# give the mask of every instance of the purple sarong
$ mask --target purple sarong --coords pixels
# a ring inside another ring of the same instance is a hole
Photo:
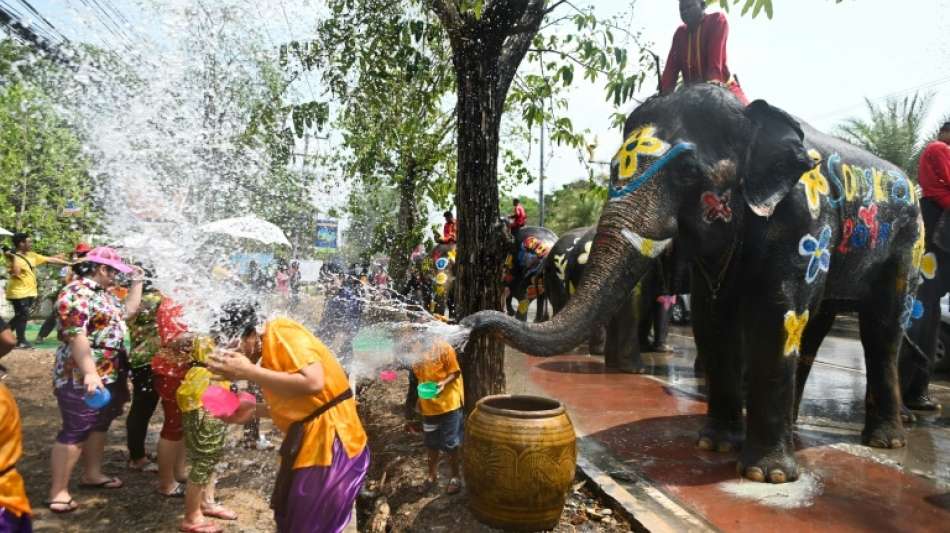
[[[32,533],[32,525],[30,515],[26,514],[18,517],[4,508],[0,506],[0,533]]]
[[[123,372],[118,381],[105,385],[111,395],[111,402],[103,408],[98,410],[89,407],[85,402],[85,390],[69,383],[60,388],[54,390],[62,419],[62,428],[57,437],[57,442],[64,444],[78,444],[84,442],[91,432],[107,432],[113,420],[122,414],[123,408],[129,397],[126,377]]]
[[[332,466],[316,466],[294,470],[288,501],[283,515],[274,513],[279,533],[339,533],[343,531],[349,520],[353,505],[368,472],[370,456],[368,447],[353,458],[349,458],[339,438],[334,438]]]

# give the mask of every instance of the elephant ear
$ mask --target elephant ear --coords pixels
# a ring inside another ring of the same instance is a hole
[[[745,114],[752,123],[753,129],[752,140],[748,148],[742,167],[743,193],[747,203],[758,216],[770,216],[779,202],[787,195],[800,179],[803,174],[814,167],[815,163],[809,156],[803,143],[804,134],[798,122],[787,113],[780,109],[772,106],[763,100],[756,100],[746,108]]]

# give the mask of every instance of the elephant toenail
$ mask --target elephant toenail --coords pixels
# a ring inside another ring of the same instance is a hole
[[[765,481],[765,477],[763,472],[761,468],[755,467],[751,467],[747,469],[746,468],[745,477],[753,481],[760,482]]]
[[[900,439],[894,437],[891,441],[891,448],[900,448],[904,446],[904,442]]]
[[[697,445],[699,449],[706,450],[713,450],[713,443],[711,439],[707,437],[703,437],[699,439]]]
[[[733,447],[731,442],[725,441],[724,442],[720,442],[717,447],[717,451],[723,453],[732,451]]]
[[[772,483],[786,483],[786,477],[785,473],[780,470],[774,470],[770,471],[769,476],[769,481]]]

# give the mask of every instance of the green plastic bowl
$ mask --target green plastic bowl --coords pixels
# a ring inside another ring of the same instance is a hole
[[[427,382],[420,383],[417,387],[419,398],[424,399],[430,399],[435,398],[438,394],[438,385],[434,382],[429,381]]]

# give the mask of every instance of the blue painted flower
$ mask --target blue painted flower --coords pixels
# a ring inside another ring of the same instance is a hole
[[[885,246],[890,237],[892,227],[890,222],[886,222],[881,224],[879,228],[878,241],[878,246]]]
[[[901,322],[905,330],[909,328],[912,320],[917,320],[924,316],[924,308],[922,302],[910,295],[907,295],[905,299],[904,310],[901,316]]]
[[[867,247],[870,237],[870,232],[868,227],[862,222],[857,224],[851,237],[851,246],[858,249]]]
[[[801,238],[799,245],[799,251],[800,255],[810,258],[806,273],[806,282],[813,283],[818,276],[820,272],[828,272],[830,265],[830,254],[829,247],[832,234],[831,226],[825,225],[822,229],[817,239],[808,233]]]

